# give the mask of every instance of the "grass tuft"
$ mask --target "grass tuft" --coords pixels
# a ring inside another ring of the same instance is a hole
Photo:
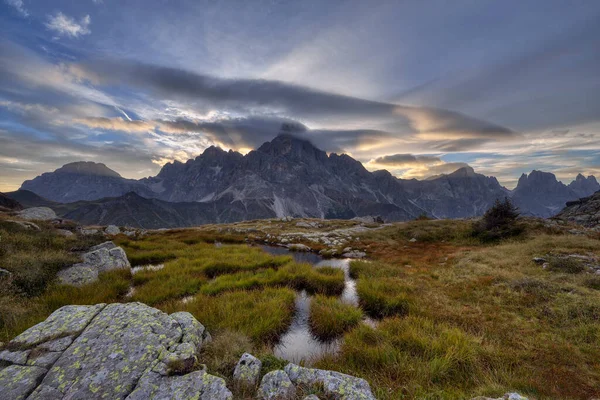
[[[354,327],[359,324],[363,317],[362,311],[352,305],[346,304],[336,298],[320,295],[316,295],[311,301],[309,324],[312,332],[315,336],[322,340],[329,340],[340,336]]]

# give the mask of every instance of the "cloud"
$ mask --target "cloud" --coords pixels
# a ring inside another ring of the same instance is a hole
[[[126,132],[146,132],[154,130],[156,126],[149,122],[138,120],[127,120],[120,117],[111,118],[103,117],[86,117],[82,118],[77,118],[72,121],[75,123],[80,124],[90,128],[97,129],[110,130]]]
[[[373,163],[378,164],[396,166],[428,165],[433,164],[439,164],[443,162],[439,157],[433,156],[426,156],[407,154],[396,154],[394,155],[388,155],[377,158],[373,160]]]
[[[510,129],[453,111],[421,107],[411,107],[341,95],[278,81],[259,79],[224,79],[183,70],[138,63],[100,60],[73,66],[80,77],[100,85],[121,84],[144,89],[156,96],[186,100],[200,109],[217,108],[235,114],[260,114],[292,118],[302,121],[314,129],[369,129],[387,131],[400,135],[417,134],[427,138],[448,139],[483,137],[490,139],[514,138],[516,134]]]
[[[6,3],[14,8],[20,15],[24,17],[28,17],[29,16],[29,12],[28,11],[25,7],[23,0],[5,0],[5,4]]]
[[[67,36],[76,38],[82,35],[86,35],[91,33],[89,26],[91,22],[91,19],[89,15],[82,17],[79,23],[72,18],[67,16],[61,12],[57,12],[56,14],[48,16],[48,22],[45,24],[48,29],[56,32],[60,36]]]

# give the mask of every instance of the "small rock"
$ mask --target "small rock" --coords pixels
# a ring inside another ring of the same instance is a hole
[[[82,229],[81,228],[80,233],[85,236],[90,236],[95,235],[99,233],[99,230],[97,229]]]
[[[309,252],[312,250],[309,246],[303,245],[305,244],[293,243],[295,244],[291,244],[287,245],[288,248],[293,251],[304,251]]]
[[[408,241],[412,243],[417,242],[417,239],[413,237],[414,238],[412,238]]]
[[[304,397],[304,399],[302,400],[321,400],[316,395],[312,394],[311,395]]]
[[[109,235],[117,235],[121,233],[120,228],[114,225],[108,225],[104,232]]]
[[[356,250],[351,250],[353,251],[347,252],[342,254],[343,257],[347,258],[351,258],[360,259],[366,257],[366,254],[367,253]]]
[[[374,396],[367,381],[363,379],[344,374],[337,372],[302,367],[290,363],[284,369],[291,381],[297,385],[301,385],[313,388],[321,388],[324,392],[324,394],[333,398],[348,400],[352,399],[375,400]]]
[[[286,373],[281,370],[276,370],[268,373],[262,379],[258,392],[258,398],[262,400],[291,400],[295,398],[296,394],[296,388]]]
[[[0,268],[0,279],[12,277],[12,273],[6,269]]]
[[[260,360],[248,353],[244,353],[236,365],[233,375],[234,383],[239,386],[251,388],[255,387],[259,382],[261,367],[262,369],[262,364]]]
[[[541,257],[535,257],[531,260],[535,263],[538,264],[542,264],[546,262],[546,259]]]
[[[68,230],[62,229],[57,229],[56,232],[59,235],[66,237],[70,237],[74,236],[74,233]]]

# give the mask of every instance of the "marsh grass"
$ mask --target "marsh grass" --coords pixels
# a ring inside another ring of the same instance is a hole
[[[309,264],[289,263],[277,269],[266,269],[254,272],[244,272],[220,276],[209,282],[200,289],[201,293],[209,295],[215,295],[227,291],[257,289],[268,287],[288,287],[297,290],[306,290],[310,293],[318,293],[332,295],[337,295],[341,294],[344,288],[344,275],[342,270],[331,268],[323,268],[315,269]]]
[[[330,340],[339,336],[353,328],[359,324],[363,317],[362,311],[354,306],[343,302],[337,298],[320,295],[316,295],[311,301],[309,323],[312,333],[321,340]]]
[[[165,304],[159,307],[169,313],[177,311],[187,311],[191,313],[208,328],[210,332],[218,332],[222,330],[228,330],[241,333],[248,337],[255,343],[271,343],[277,340],[282,333],[286,331],[290,324],[294,314],[296,293],[292,290],[283,288],[278,289],[272,288],[266,288],[262,290],[257,290],[226,292],[217,296],[196,295],[193,300],[186,303],[175,301]]]

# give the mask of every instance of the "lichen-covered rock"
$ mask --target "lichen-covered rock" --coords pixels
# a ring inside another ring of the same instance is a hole
[[[5,362],[13,364],[0,370],[0,399],[26,398],[32,400],[77,399],[201,399],[230,400],[232,396],[223,379],[210,375],[205,371],[192,371],[198,364],[197,354],[203,343],[211,338],[204,327],[188,313],[182,312],[169,316],[161,311],[140,303],[88,306],[66,306],[56,311],[45,321],[29,329],[11,341],[2,353]]]
[[[121,234],[120,228],[114,225],[110,225],[108,226],[107,226],[104,232],[108,235],[118,235],[120,232]]]
[[[46,369],[34,366],[28,366],[12,365],[0,370],[0,398],[8,400],[19,400],[24,399],[35,389],[39,382],[46,372]]]
[[[28,350],[18,350],[16,351],[4,350],[0,352],[0,361],[8,362],[14,364],[25,365],[30,351]]]
[[[123,248],[118,247],[112,242],[108,241],[98,245],[94,246],[87,252],[82,255],[83,262],[79,263],[60,271],[57,276],[61,284],[80,286],[98,281],[98,273],[116,269],[130,269],[131,267]]]
[[[248,353],[243,353],[234,370],[233,379],[235,384],[241,387],[246,387],[250,388],[254,387],[259,383],[260,373],[262,366],[262,362],[252,355]]]
[[[363,379],[344,374],[338,372],[307,368],[302,367],[290,363],[284,369],[292,382],[297,385],[301,385],[309,387],[318,387],[322,389],[326,395],[337,400],[375,400],[370,388],[368,382]]]
[[[134,391],[125,398],[128,400],[162,400],[166,399],[179,400],[197,399],[204,400],[228,400],[232,399],[232,394],[227,388],[223,379],[209,374],[202,370],[197,371],[181,376],[163,376],[155,372],[146,373],[139,381]]]
[[[258,398],[262,400],[291,400],[295,398],[296,394],[296,388],[286,373],[280,370],[268,372],[262,379],[258,392]]]
[[[35,325],[13,339],[10,343],[16,347],[31,348],[36,345],[62,338],[76,335],[80,333],[90,322],[105,306],[105,304],[99,304],[90,306],[77,306],[71,305],[62,307],[51,314],[46,320]]]
[[[65,269],[58,272],[57,277],[61,284],[76,286],[80,286],[92,283],[98,280],[99,276],[98,270],[91,266],[85,264],[76,264],[71,267]]]
[[[34,207],[28,208],[23,210],[18,213],[19,217],[26,220],[51,220],[57,218],[56,213],[51,209],[47,207]]]

